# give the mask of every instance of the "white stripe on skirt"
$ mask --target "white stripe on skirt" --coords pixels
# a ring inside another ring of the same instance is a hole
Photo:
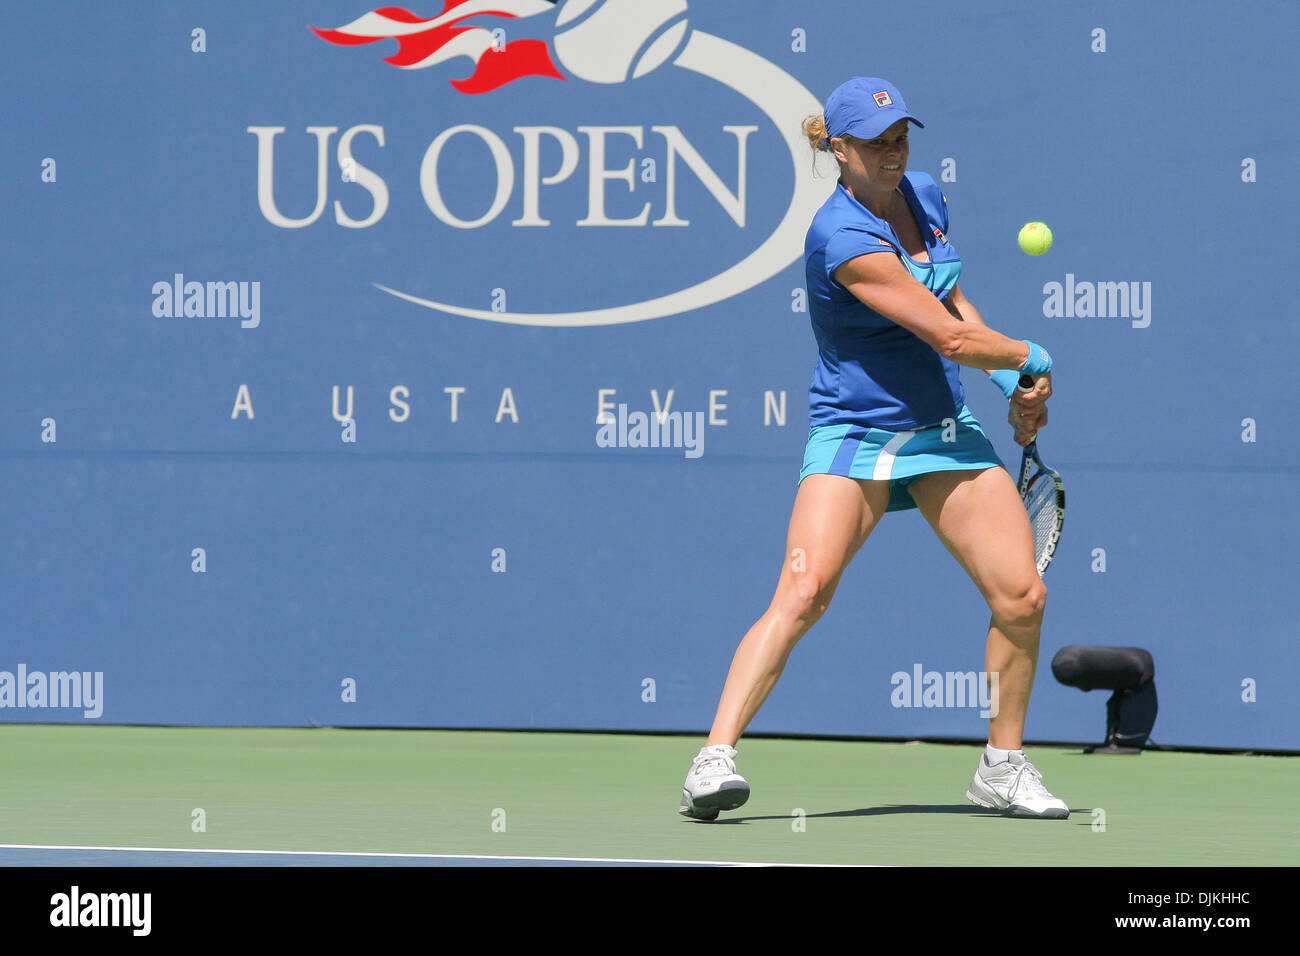
[[[880,451],[875,463],[872,476],[872,480],[887,480],[891,478],[897,451],[915,435],[915,431],[904,431],[896,434]]]

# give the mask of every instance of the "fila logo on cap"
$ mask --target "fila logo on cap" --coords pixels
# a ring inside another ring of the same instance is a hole
[[[878,108],[883,108],[893,105],[889,92],[883,90],[874,94],[874,99]]]

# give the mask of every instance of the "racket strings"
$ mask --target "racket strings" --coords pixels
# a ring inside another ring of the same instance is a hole
[[[1025,494],[1025,503],[1033,531],[1036,554],[1040,557],[1055,531],[1057,518],[1057,501],[1055,484],[1047,475],[1039,474],[1031,483]]]

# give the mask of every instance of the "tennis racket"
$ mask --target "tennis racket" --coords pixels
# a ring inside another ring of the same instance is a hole
[[[1063,482],[1058,472],[1047,467],[1040,457],[1035,439],[1023,448],[1019,485],[1019,491],[1029,516],[1034,540],[1037,569],[1041,576],[1050,564],[1062,532],[1065,510],[1065,492]],[[1032,378],[1022,376],[1021,389],[1032,388]]]
[[[1061,535],[1065,511],[1065,489],[1059,473],[1047,467],[1040,457],[1035,439],[1024,448],[1022,457],[1019,490],[1029,516],[1033,533],[1037,568],[1040,575],[1046,570],[1052,559]]]

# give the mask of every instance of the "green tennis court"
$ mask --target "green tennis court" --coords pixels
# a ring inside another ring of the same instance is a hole
[[[737,763],[755,788],[749,804],[714,823],[690,822],[676,813],[682,778],[702,738],[675,736],[391,730],[169,728],[8,725],[0,734],[0,863],[67,864],[70,848],[150,848],[160,865],[178,862],[166,849],[410,854],[473,858],[827,864],[1168,866],[1293,865],[1300,856],[1300,828],[1293,813],[1300,788],[1300,759],[1156,751],[1130,757],[1084,755],[1076,749],[1026,746],[1028,754],[1072,811],[1067,821],[1018,820],[975,808],[963,796],[982,746],[743,738]]]

